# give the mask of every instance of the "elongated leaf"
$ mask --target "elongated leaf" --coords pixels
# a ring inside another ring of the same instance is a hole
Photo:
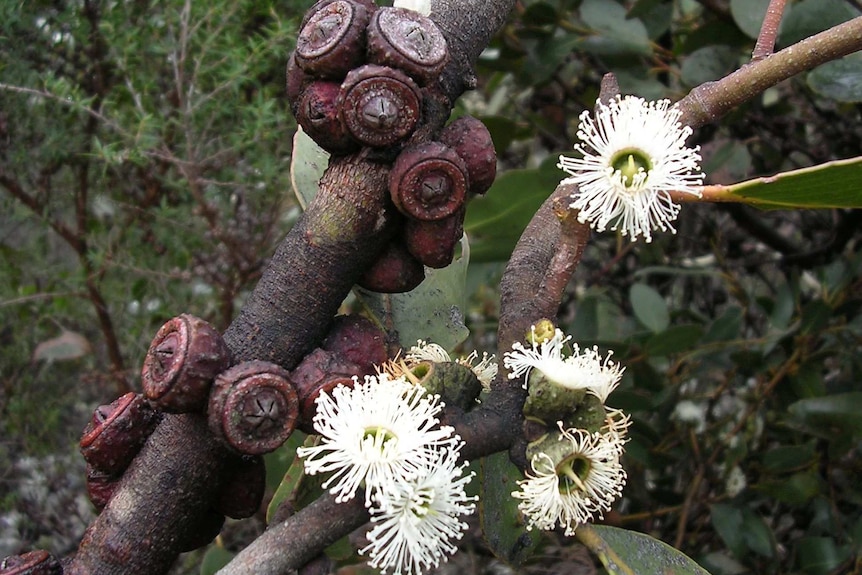
[[[471,257],[473,261],[507,261],[515,245],[532,217],[547,197],[551,194],[565,174],[555,167],[558,158],[554,157],[545,161],[539,169],[513,170],[499,176],[485,196],[473,200],[468,206],[464,227],[471,240]]]
[[[662,297],[657,291],[645,284],[633,284],[630,290],[630,298],[634,313],[637,318],[642,324],[655,333],[659,333],[667,329],[670,322],[669,310],[666,303]]]
[[[811,71],[807,77],[808,84],[813,90],[822,95],[841,102],[862,102],[862,58],[857,54],[824,64]]]
[[[643,533],[602,525],[589,525],[578,528],[587,532],[578,534],[579,539],[589,547],[599,558],[610,574],[622,574],[705,575],[710,574],[693,560],[672,547]]]
[[[317,192],[320,180],[328,164],[329,154],[315,143],[300,127],[294,136],[290,170],[291,174],[291,183],[295,194],[302,208],[305,209],[308,204]]]
[[[859,416],[862,411],[862,392],[850,392],[823,397],[806,399],[795,402],[788,409],[792,417],[791,423],[798,427],[805,429],[819,436],[829,438],[835,437],[839,434],[848,434],[856,438],[862,437],[862,420]]]
[[[728,200],[734,196],[759,207],[770,208],[788,207],[815,208],[855,208],[862,207],[862,156],[848,159],[835,161],[807,168],[786,172],[769,177],[756,178],[727,187]]]
[[[426,268],[426,278],[417,288],[407,293],[397,294],[382,294],[355,287],[354,292],[361,301],[387,329],[397,330],[401,346],[408,348],[416,344],[418,338],[430,341],[450,350],[466,339],[469,332],[464,323],[463,309],[465,304],[466,274],[470,256],[469,246],[465,236],[462,240],[462,255],[446,268],[438,269]]]
[[[481,492],[479,503],[480,520],[484,539],[496,557],[510,565],[516,567],[525,561],[533,552],[541,540],[541,531],[526,531],[517,508],[517,500],[510,495],[517,488],[516,481],[523,479],[520,470],[510,462],[506,452],[500,452],[482,459],[480,468]]]

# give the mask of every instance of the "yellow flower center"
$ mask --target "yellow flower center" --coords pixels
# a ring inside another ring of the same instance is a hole
[[[582,491],[586,491],[585,482],[591,470],[591,463],[589,459],[579,454],[574,454],[572,457],[561,462],[556,469],[559,480],[559,489],[561,493],[568,494],[575,490]]]
[[[623,185],[627,188],[631,188],[640,184],[652,168],[652,164],[649,157],[640,150],[632,148],[622,150],[615,154],[611,161],[611,166],[615,172],[620,174]],[[645,174],[640,178],[636,177],[641,173]]]
[[[382,427],[373,427],[369,428],[366,428],[363,438],[363,443],[370,443],[382,452],[386,447],[389,442],[397,441],[397,436],[390,431]]]

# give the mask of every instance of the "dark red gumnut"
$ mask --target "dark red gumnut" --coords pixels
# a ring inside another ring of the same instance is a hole
[[[449,53],[445,38],[435,23],[429,18],[415,11],[397,7],[381,7],[371,18],[367,31],[368,57],[370,62],[387,66],[404,71],[420,85],[425,86],[436,80],[449,59]]]
[[[439,220],[449,217],[459,210],[465,203],[468,186],[467,168],[463,160],[454,150],[439,142],[427,142],[405,147],[397,157],[389,176],[389,192],[394,204],[404,215],[421,220]]]
[[[145,358],[142,371],[142,382],[144,393],[157,407],[165,411],[176,413],[202,411],[206,404],[213,378],[228,367],[231,361],[230,350],[215,327],[203,320],[189,314],[184,314],[170,320],[162,326],[156,335]]]
[[[266,489],[266,469],[263,457],[258,455],[231,459],[226,466],[222,480],[222,484],[215,507],[219,513],[234,519],[243,519],[253,516],[260,508]]]
[[[330,351],[337,355],[354,364],[361,370],[361,374],[375,374],[375,368],[388,360],[386,333],[372,321],[366,317],[354,314],[337,316],[334,320],[329,333],[321,346],[325,350]]]
[[[207,412],[209,428],[225,445],[242,455],[260,455],[277,449],[294,431],[299,410],[297,394],[287,371],[275,364],[262,361],[248,361],[234,366],[219,375],[214,382]]]
[[[300,418],[298,427],[307,434],[315,433],[313,426],[313,419],[316,412],[316,400],[323,393],[330,394],[337,386],[342,385],[351,387],[355,384],[354,376],[361,378],[368,372],[356,364],[334,352],[319,348],[309,353],[291,373],[291,377],[296,387],[300,405]]]
[[[373,147],[385,147],[404,140],[413,133],[421,117],[422,98],[420,90],[414,81],[402,72],[388,67],[368,64],[350,71],[342,84],[338,104],[339,112],[343,122],[350,134],[362,144]]]
[[[454,150],[463,160],[466,166],[469,180],[469,191],[474,194],[483,195],[493,184],[496,174],[497,158],[493,142],[489,131],[481,121],[471,116],[462,116],[448,125],[440,134],[440,141]]]
[[[459,243],[463,235],[463,222],[466,211],[463,207],[454,214],[444,219],[431,221],[408,219],[405,228],[405,244],[409,252],[424,265],[433,268],[443,268],[452,263]]]
[[[346,154],[357,150],[361,147],[351,136],[342,122],[337,102],[341,88],[340,84],[326,81],[317,81],[309,84],[303,91],[299,98],[295,112],[297,121],[303,129],[320,147],[333,154]]]
[[[155,428],[160,419],[160,414],[153,410],[149,402],[141,395],[129,392],[108,405],[99,406],[94,412],[90,422],[86,426],[79,444],[82,455],[88,464],[102,473],[118,476],[127,468]]]
[[[341,79],[352,69],[362,64],[365,60],[366,30],[370,17],[368,9],[361,3],[350,0],[334,0],[309,12],[302,25],[296,42],[295,57],[298,65],[307,73],[319,78]]]
[[[209,509],[199,518],[195,528],[182,535],[186,538],[181,547],[181,552],[189,552],[207,545],[213,541],[219,534],[225,521],[225,515],[214,509]]]
[[[380,293],[401,293],[408,292],[416,288],[425,278],[424,265],[409,253],[400,240],[390,242],[378,258],[357,283],[361,288]]]
[[[23,554],[6,557],[0,561],[0,575],[63,575],[63,570],[61,564],[48,551],[42,550],[35,550]]]
[[[97,512],[101,512],[113,496],[119,486],[122,475],[107,474],[96,469],[88,463],[86,471],[86,486],[89,499],[95,508]]]

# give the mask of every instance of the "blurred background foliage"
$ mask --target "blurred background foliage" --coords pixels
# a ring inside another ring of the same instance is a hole
[[[308,0],[182,2],[69,0],[27,0],[0,5],[0,556],[39,546],[62,553],[72,550],[91,513],[82,498],[83,465],[75,453],[79,433],[93,408],[138,385],[139,364],[158,325],[180,312],[195,313],[225,328],[253,286],[269,254],[299,213],[288,182],[294,123],[283,98],[283,68]],[[760,211],[739,205],[685,205],[675,235],[661,234],[650,244],[631,244],[609,233],[594,236],[560,310],[561,326],[581,344],[611,349],[626,368],[625,382],[609,402],[633,414],[634,424],[626,456],[630,484],[609,523],[648,533],[686,552],[715,574],[858,572],[862,530],[862,401],[860,212],[853,210]],[[480,88],[461,99],[454,112],[475,114],[490,126],[500,162],[498,182],[468,210],[471,263],[467,271],[469,348],[495,352],[498,280],[520,230],[560,179],[555,158],[572,150],[579,113],[592,108],[602,74],[614,71],[623,93],[677,99],[699,83],[717,79],[749,60],[767,0],[522,0],[479,62]],[[708,183],[722,183],[862,155],[862,59],[855,55],[778,85],[692,138],[701,147]],[[790,0],[778,40],[781,48],[862,12],[857,0]],[[519,569],[546,573],[573,562],[567,542],[550,535],[544,548]],[[480,573],[487,550],[473,537],[460,564]]]

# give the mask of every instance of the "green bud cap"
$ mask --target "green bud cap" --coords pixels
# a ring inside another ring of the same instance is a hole
[[[539,369],[532,369],[528,381],[528,395],[524,405],[523,412],[526,417],[536,418],[548,423],[552,423],[561,420],[571,413],[584,398],[587,390],[583,388],[569,388],[547,379]]]
[[[418,384],[423,386],[429,394],[438,394],[446,405],[455,405],[466,411],[473,407],[482,390],[482,385],[475,373],[468,367],[455,362],[443,362],[439,363],[424,361],[413,367],[412,373],[419,378]]]
[[[555,336],[556,330],[555,324],[551,320],[544,318],[538,321],[534,324],[529,332],[524,336],[527,343],[537,346],[550,340]]]
[[[569,413],[561,418],[565,427],[583,429],[592,433],[600,431],[606,420],[606,411],[601,399],[591,394],[587,394],[583,398]]]

